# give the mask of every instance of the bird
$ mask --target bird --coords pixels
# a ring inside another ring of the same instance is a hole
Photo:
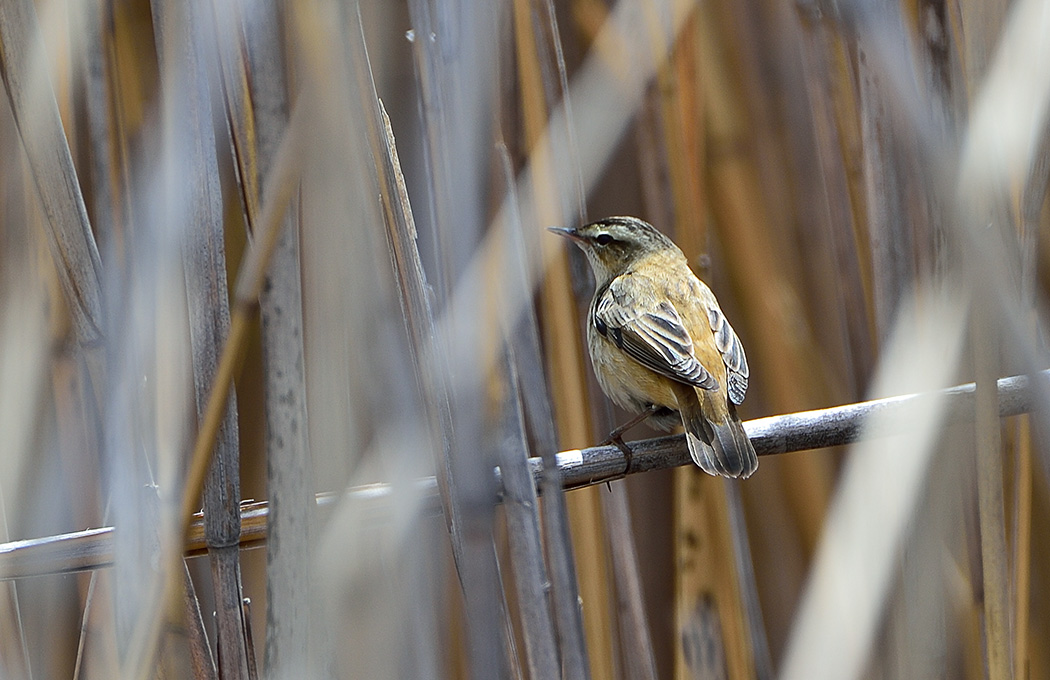
[[[622,444],[618,435],[647,417],[657,428],[669,430],[680,423],[684,429],[691,459],[709,475],[746,479],[758,469],[757,455],[736,412],[747,391],[749,371],[743,345],[729,323],[710,288],[694,274],[681,250],[667,237],[650,224],[636,217],[612,216],[578,227],[549,227],[549,231],[568,238],[584,251],[594,276],[596,288],[587,313],[587,342],[593,368],[602,390],[618,406],[639,416],[613,433],[607,441]]]

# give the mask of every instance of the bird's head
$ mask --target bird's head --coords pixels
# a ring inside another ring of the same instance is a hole
[[[573,240],[586,254],[599,286],[625,272],[641,258],[651,253],[677,248],[669,239],[645,221],[632,217],[617,216],[605,218],[577,228],[551,226],[548,230]]]

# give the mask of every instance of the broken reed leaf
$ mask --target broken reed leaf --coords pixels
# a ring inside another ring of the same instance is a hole
[[[746,422],[745,427],[759,456],[784,454],[860,442],[862,433],[871,439],[899,433],[893,429],[877,432],[863,430],[865,420],[876,414],[908,413],[923,395],[904,395],[813,411],[773,416]],[[95,569],[113,564],[112,526],[40,538],[0,544],[0,580]],[[622,477],[625,464],[622,452],[614,445],[558,452],[557,459],[565,490],[596,485]],[[631,475],[692,464],[684,440],[678,435],[628,442],[633,452]],[[1033,377],[1044,385],[1034,386],[1032,376],[1014,376],[998,380],[999,415],[1003,417],[1031,412],[1036,406],[1041,389],[1050,386],[1050,371],[1043,371]],[[265,541],[269,505],[264,501],[241,504],[241,547],[255,547]],[[975,385],[970,383],[943,390],[947,409],[946,426],[955,427],[972,422]],[[374,521],[381,522],[395,490],[389,484],[376,483],[351,488],[345,492],[361,503]],[[430,477],[417,480],[413,489],[423,497],[421,512],[435,515],[441,512],[436,479]],[[204,553],[202,513],[191,514],[184,548],[186,556]],[[330,508],[341,494],[327,493],[315,496],[318,508]],[[539,457],[528,459],[534,478],[540,478],[543,463]]]

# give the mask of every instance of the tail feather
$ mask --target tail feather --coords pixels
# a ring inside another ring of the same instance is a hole
[[[756,471],[758,464],[757,455],[740,421],[731,415],[723,423],[713,424],[713,428],[715,436],[712,442],[717,459],[721,460],[725,475],[734,478],[747,478]]]
[[[733,478],[747,478],[756,471],[758,464],[757,455],[740,421],[733,410],[727,410],[720,422],[711,422],[705,415],[693,388],[689,388],[690,394],[683,394],[678,400],[690,454],[694,462],[708,474]]]
[[[686,429],[686,437],[690,455],[695,464],[710,475],[723,475],[724,473],[720,467],[715,451],[711,445],[704,441],[689,429]]]

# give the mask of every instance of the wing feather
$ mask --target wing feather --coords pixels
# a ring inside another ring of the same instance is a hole
[[[718,390],[718,382],[696,358],[692,340],[675,307],[668,301],[646,304],[637,296],[631,298],[617,278],[597,300],[592,311],[596,328],[636,361],[659,374],[680,382],[710,390]]]
[[[720,309],[715,304],[708,307],[709,324],[714,335],[716,346],[722,355],[727,371],[727,383],[729,398],[733,403],[738,405],[742,403],[745,397],[748,384],[749,370],[742,344]]]

